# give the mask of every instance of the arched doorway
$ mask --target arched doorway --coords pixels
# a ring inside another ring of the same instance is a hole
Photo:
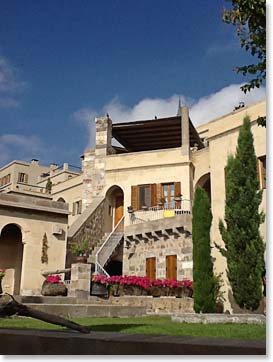
[[[207,193],[209,197],[210,202],[211,200],[211,188],[210,173],[208,173],[200,177],[196,184],[195,188],[195,190],[198,186],[203,188]]]
[[[112,231],[122,218],[124,214],[124,195],[123,191],[120,187],[115,185],[110,188],[107,192],[105,197],[106,201],[106,220],[108,220],[108,230],[110,225],[111,225],[111,229]]]
[[[23,252],[22,233],[20,227],[15,224],[7,224],[2,230],[0,236],[0,268],[7,269],[7,274],[4,278],[8,278],[7,284],[9,285],[9,290],[12,294],[16,295],[20,295],[21,276],[22,264]]]

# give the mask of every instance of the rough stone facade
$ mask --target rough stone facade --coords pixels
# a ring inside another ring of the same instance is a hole
[[[89,240],[89,244],[91,249],[93,249],[99,241],[103,238],[104,234],[104,207],[105,201],[102,201],[96,209],[91,214],[85,221],[83,224],[73,236],[70,240],[70,241],[75,242],[81,242],[87,239]]]
[[[84,154],[84,158],[82,162],[83,177],[82,198],[82,204],[83,210],[89,207],[92,201],[92,194],[93,190],[92,185],[92,175],[94,167],[95,151],[94,149],[88,149],[90,150],[86,150]]]
[[[192,280],[192,239],[190,233],[185,233],[169,235],[165,234],[156,238],[146,238],[137,242],[133,242],[128,248],[124,247],[123,268],[123,274],[128,275],[146,276],[146,258],[156,257],[156,278],[164,279],[166,276],[166,256],[173,255],[177,255],[177,279],[188,278]]]

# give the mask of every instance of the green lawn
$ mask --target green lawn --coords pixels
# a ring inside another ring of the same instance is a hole
[[[262,340],[266,338],[266,329],[265,325],[229,324],[192,324],[180,323],[171,321],[171,317],[167,316],[146,316],[148,317],[124,318],[98,318],[94,317],[78,318],[72,320],[76,322],[91,327],[92,331],[106,331],[126,333],[137,334],[135,333],[168,335],[183,336],[201,336],[216,337],[231,338],[254,339],[258,339]],[[29,318],[15,317],[0,319],[0,328],[20,328],[43,329],[63,329],[60,327]]]

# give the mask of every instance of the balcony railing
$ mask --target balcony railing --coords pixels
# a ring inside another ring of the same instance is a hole
[[[130,213],[130,224],[136,224],[156,220],[166,218],[174,217],[178,215],[187,214],[192,214],[192,204],[191,200],[184,200],[186,199],[177,202],[167,203],[161,206],[155,206],[140,210],[136,211]]]

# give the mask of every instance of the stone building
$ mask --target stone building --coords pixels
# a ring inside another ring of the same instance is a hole
[[[86,150],[82,158],[82,169],[72,172],[67,164],[59,170],[50,169],[43,171],[43,176],[39,175],[33,186],[44,190],[49,177],[53,183],[51,193],[45,195],[53,201],[68,204],[69,211],[67,236],[69,242],[79,242],[85,239],[89,240],[89,261],[96,272],[106,274],[147,275],[152,278],[192,278],[192,255],[191,218],[192,202],[195,190],[198,185],[204,188],[209,194],[213,216],[211,235],[212,242],[222,243],[218,227],[219,220],[224,214],[225,190],[225,169],[228,155],[235,152],[240,127],[246,114],[250,117],[256,152],[260,185],[264,189],[261,207],[265,212],[266,204],[266,129],[257,125],[257,117],[266,115],[266,103],[264,101],[236,110],[226,115],[195,128],[189,116],[189,108],[180,107],[176,116],[165,118],[123,123],[114,123],[108,118],[96,118],[96,141],[95,148]],[[212,248],[215,272],[225,272],[225,261],[216,249]],[[12,192],[11,188],[4,185],[0,189],[2,193]],[[265,239],[265,224],[261,228],[261,233]],[[226,304],[229,309],[232,301],[227,298]],[[5,176],[1,168],[0,179]],[[224,289],[228,292],[228,285],[226,281]],[[64,266],[63,260],[59,266]]]

